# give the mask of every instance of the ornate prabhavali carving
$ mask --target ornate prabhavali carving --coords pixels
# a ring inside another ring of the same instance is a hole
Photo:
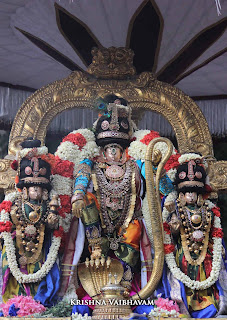
[[[150,110],[162,114],[169,122],[173,128],[177,139],[178,148],[181,153],[194,151],[202,153],[203,156],[213,155],[213,149],[211,137],[207,123],[201,111],[194,101],[180,90],[168,84],[156,80],[153,74],[149,72],[145,72],[139,75],[135,75],[135,71],[132,64],[133,52],[127,48],[113,48],[106,49],[94,49],[94,58],[92,63],[88,69],[89,73],[77,71],[72,73],[69,77],[55,82],[38,90],[26,100],[19,110],[15,118],[10,135],[10,146],[12,141],[16,141],[18,136],[31,136],[41,140],[44,144],[47,128],[50,123],[57,114],[67,109],[81,107],[88,108],[92,108],[93,102],[97,97],[106,95],[112,93],[119,95],[127,100],[133,109],[133,118],[137,120],[143,114],[144,110]],[[9,153],[15,154],[15,149],[9,148]],[[220,189],[227,190],[227,185],[222,185]],[[218,162],[212,163],[216,169]]]
[[[88,68],[87,71],[91,74],[103,79],[123,79],[130,76],[131,77],[136,74],[136,70],[133,65],[133,61],[134,53],[131,49],[122,47],[118,48],[114,47],[108,48],[94,48],[92,51],[93,59],[91,64]]]
[[[227,161],[210,161],[209,166],[208,174],[210,179],[210,183],[213,190],[217,192],[224,191],[226,192],[227,190]]]
[[[15,172],[11,167],[10,165],[12,161],[7,159],[0,159],[0,187],[1,191],[2,189],[6,192],[10,192],[15,189],[15,184],[14,182],[16,173]]]
[[[57,114],[69,108],[82,107],[91,108],[94,100],[98,97],[113,93],[120,95],[128,101],[134,110],[135,115],[147,109],[161,113],[171,124],[175,132],[177,139],[180,152],[197,151],[202,151],[203,155],[213,154],[212,146],[212,142],[207,123],[202,113],[196,104],[186,95],[178,89],[167,84],[155,80],[151,73],[143,73],[130,80],[110,80],[98,79],[84,73],[77,71],[71,74],[68,78],[55,82],[35,92],[22,106],[18,112],[14,121],[10,136],[10,141],[17,136],[26,136],[31,135],[39,139],[44,142],[48,125]]]

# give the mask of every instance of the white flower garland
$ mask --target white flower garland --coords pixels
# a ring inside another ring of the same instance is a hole
[[[60,216],[59,219],[59,226],[61,226],[66,234],[69,231],[71,222],[72,220],[72,215],[67,213],[65,213],[65,217],[64,218]]]
[[[78,145],[76,145],[72,142],[68,141],[62,142],[58,148],[55,154],[57,157],[58,155],[61,160],[67,160],[74,163],[74,168],[76,169],[80,162],[81,161],[86,158],[93,158],[99,155],[99,148],[96,143],[95,141],[95,137],[93,132],[87,129],[80,129],[72,132],[69,134],[75,134],[79,133],[79,134],[83,135],[87,142],[86,143],[80,150]]]
[[[177,198],[177,192],[175,191],[173,191],[166,197],[165,202],[166,203],[171,202],[175,202],[175,201]],[[164,205],[162,213],[163,221],[164,222],[166,221],[169,215],[169,213],[167,209],[165,207]]]
[[[208,203],[208,208],[211,209],[215,207],[215,204],[209,200],[206,200],[207,205]]]
[[[16,191],[14,192],[13,192],[6,194],[4,201],[5,199],[5,201],[9,201],[14,202],[15,199],[19,196],[20,192]]]
[[[86,139],[86,143],[80,150],[79,146],[70,141],[65,141],[61,143],[56,152],[54,156],[58,156],[61,160],[65,160],[69,161],[73,163],[74,171],[74,177],[78,166],[80,162],[86,158],[91,159],[99,155],[99,151],[100,149],[97,145],[95,141],[95,135],[91,130],[87,129],[78,129],[80,130],[75,130],[70,133],[75,135],[79,133]],[[61,176],[61,175],[56,174],[52,176],[52,184],[55,194],[60,195],[66,195],[71,197],[73,192],[73,179]],[[72,218],[72,214],[64,212],[65,217],[60,217],[59,221],[59,225],[62,226],[65,233],[69,231]]]
[[[191,160],[199,159],[201,160],[202,158],[203,157],[195,153],[187,153],[189,154],[184,154],[179,157],[178,161],[181,165],[182,164],[186,162],[189,162]]]
[[[17,263],[16,258],[15,246],[14,246],[12,237],[10,232],[2,232],[3,240],[4,238],[4,243],[6,250],[7,258],[10,270],[15,279],[20,283],[26,283],[37,282],[39,281],[49,273],[53,266],[57,258],[58,252],[61,242],[61,238],[59,237],[53,237],[51,246],[48,253],[46,261],[45,261],[40,270],[33,274],[23,274],[20,270]]]
[[[218,279],[221,267],[222,255],[222,238],[217,237],[213,237],[213,250],[212,265],[212,269],[209,277],[205,280],[200,282],[200,281],[193,280],[188,276],[180,270],[176,263],[175,257],[173,252],[171,253],[165,254],[165,259],[168,266],[171,272],[175,278],[193,290],[203,290],[208,288],[212,286]],[[221,221],[219,217],[215,216],[214,219],[214,228],[221,228]],[[170,244],[172,243],[170,235],[164,232],[164,244]],[[164,206],[163,213],[163,221],[165,222],[168,216],[168,211]],[[171,193],[169,200],[167,196],[166,201],[173,200],[174,194],[175,193]],[[208,204],[210,209],[215,206],[211,206],[211,202],[209,200]],[[176,196],[175,198],[174,200],[176,200]]]
[[[37,155],[41,155],[49,153],[48,152],[48,148],[46,146],[42,146],[40,147],[34,148],[37,149]],[[20,156],[21,158],[26,157],[29,152],[31,152],[32,148],[23,148],[23,149],[19,151]]]
[[[4,210],[2,210],[1,213],[1,220],[2,222],[6,222],[9,221],[9,213]]]
[[[25,283],[38,282],[48,274],[52,268],[57,258],[57,257],[61,242],[61,238],[53,236],[52,242],[46,260],[42,266],[40,270],[33,274],[23,274],[20,270],[17,263],[16,258],[16,251],[11,234],[11,232],[4,231],[1,234],[4,240],[4,244],[6,249],[6,253],[9,267],[12,274],[16,280],[20,283]],[[4,222],[10,221],[9,213],[2,209],[1,214],[1,221]],[[16,198],[19,193],[15,192],[10,194],[5,197],[5,201],[9,201],[13,202]]]
[[[178,318],[180,314],[175,310],[168,311],[168,310],[163,309],[159,307],[158,307],[154,308],[154,309],[150,311],[149,316],[158,317],[168,317],[172,318],[170,317]]]
[[[55,192],[59,195],[67,195],[71,196],[72,195],[72,191],[73,183],[72,179],[71,179],[67,177],[61,176],[57,174],[55,174],[51,182],[53,188]]]
[[[200,282],[195,280],[191,280],[190,277],[183,273],[177,265],[175,259],[174,254],[172,253],[166,254],[165,257],[168,266],[174,277],[179,280],[183,283],[188,287],[194,290],[203,290],[208,288],[212,286],[218,279],[221,267],[222,253],[222,239],[220,238],[213,237],[214,245],[213,243],[213,248],[212,269],[210,275],[206,280]],[[167,240],[166,238],[165,236],[165,240]]]
[[[169,169],[167,173],[168,176],[173,183],[175,180],[176,175],[177,171],[177,169],[173,168],[175,169]]]
[[[77,313],[73,313],[72,316],[71,314],[72,320],[91,320],[92,318],[90,315],[89,317],[87,313],[85,313],[82,317],[82,315],[76,312]]]
[[[140,141],[141,140],[146,136],[146,135],[150,133],[150,130],[139,130],[135,132],[132,138],[136,138],[136,140],[131,142],[130,147],[129,145],[128,151],[129,155],[135,159],[136,160],[140,160],[144,161],[145,159],[147,147],[148,146]],[[159,142],[155,145],[155,149],[153,150],[160,150],[163,157],[166,153],[168,148],[166,143],[164,142]],[[176,152],[174,148],[172,154],[176,154]]]

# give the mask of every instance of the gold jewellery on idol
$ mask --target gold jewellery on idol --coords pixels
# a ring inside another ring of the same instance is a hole
[[[211,226],[211,221],[212,217],[207,204],[204,205],[200,207],[196,206],[193,210],[187,206],[182,206],[179,200],[177,200],[178,205],[177,206],[178,214],[181,220],[182,224],[180,230],[182,245],[185,257],[189,264],[194,265],[200,265],[204,261],[207,251],[209,239],[209,235]]]

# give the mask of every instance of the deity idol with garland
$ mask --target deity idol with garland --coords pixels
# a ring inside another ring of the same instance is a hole
[[[60,271],[56,262],[61,241],[59,234],[58,200],[55,195],[50,202],[49,194],[51,187],[50,180],[51,168],[50,164],[45,160],[47,157],[47,149],[45,146],[41,147],[41,141],[30,138],[20,144],[23,148],[19,153],[19,161],[14,160],[13,165],[14,170],[18,167],[17,183],[16,186],[18,191],[7,194],[4,201],[0,204],[1,210],[1,220],[0,224],[1,236],[3,240],[2,261],[2,268],[3,278],[2,291],[3,303],[14,296],[23,295],[32,296],[35,300],[39,301],[45,306],[50,306],[57,302],[57,293],[60,283]]]
[[[207,318],[216,316],[220,314],[226,314],[227,310],[227,275],[225,261],[226,255],[222,239],[223,235],[220,218],[220,210],[215,204],[208,200],[208,193],[211,189],[207,183],[207,177],[204,164],[201,155],[191,153],[180,156],[179,161],[179,166],[177,170],[175,182],[177,191],[172,193],[166,198],[163,211],[164,227],[164,241],[166,262],[168,267],[163,276],[163,290],[166,296],[175,300],[180,304],[182,314],[189,312],[192,317],[197,318]],[[172,204],[174,198],[176,201],[176,206],[170,205],[170,200]]]
[[[124,295],[127,297],[140,290],[148,282],[152,269],[152,252],[151,243],[152,239],[150,225],[145,228],[146,218],[149,214],[146,201],[142,211],[142,199],[145,193],[144,183],[145,171],[142,159],[144,159],[147,145],[154,137],[159,137],[158,133],[147,130],[137,133],[139,148],[136,154],[133,146],[131,149],[133,133],[133,124],[131,118],[131,110],[127,105],[126,101],[115,96],[109,96],[99,105],[99,109],[102,113],[94,126],[95,134],[85,128],[73,132],[64,138],[55,155],[59,164],[59,168],[53,180],[54,187],[58,188],[61,204],[67,203],[71,195],[69,180],[75,181],[72,199],[72,211],[77,218],[73,219],[69,232],[68,241],[68,247],[65,251],[63,265],[76,265],[87,257],[94,260],[102,256],[108,256],[121,262],[124,269],[123,277],[120,283],[124,288]],[[174,189],[171,179],[163,172],[160,184],[160,193],[166,195]],[[68,284],[68,280],[66,276],[62,284],[63,294]],[[157,152],[154,160],[154,164],[159,161],[161,151]],[[85,294],[78,288],[77,293],[81,299]],[[69,214],[70,208],[65,204],[65,215]],[[58,184],[61,178],[62,183],[59,189]],[[75,239],[71,238],[76,235]]]

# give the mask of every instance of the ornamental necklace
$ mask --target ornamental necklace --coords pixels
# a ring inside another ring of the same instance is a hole
[[[41,205],[37,205],[33,204],[28,201],[22,201],[22,212],[24,216],[27,221],[27,222],[32,223],[34,224],[38,222],[42,216],[43,210],[43,206],[42,202]],[[28,219],[25,210],[25,205],[26,205],[32,209],[34,210],[29,213],[29,217]]]
[[[182,246],[186,260],[192,265],[200,265],[204,261],[206,254],[208,245],[210,228],[211,228],[211,214],[208,210],[208,206],[205,202],[205,206],[201,206],[200,208],[195,209],[191,209],[186,206],[182,206],[177,200],[178,205],[177,206],[177,213],[180,218],[182,222],[182,225],[180,229]],[[190,252],[194,252],[197,255],[199,255],[197,259],[193,259]]]
[[[16,240],[17,246],[19,250],[19,262],[22,267],[28,264],[34,263],[39,260],[44,240],[45,222],[49,212],[49,203],[47,200],[47,208],[45,214],[43,214],[43,209],[42,207],[43,203],[40,205],[34,205],[27,201],[25,203],[24,199],[20,196],[15,202],[15,204],[10,212],[13,223],[16,225]],[[25,204],[35,211],[30,212],[28,219],[25,210]],[[36,219],[37,220],[33,219],[36,214]],[[31,217],[31,212],[32,213],[32,220]]]
[[[128,226],[132,218],[134,211],[136,199],[135,169],[134,165],[130,160],[126,164],[126,168],[125,173],[122,180],[114,181],[108,181],[105,175],[101,169],[97,164],[95,168],[97,183],[97,190],[100,196],[100,206],[101,208],[100,213],[101,217],[100,217],[103,222],[103,228],[106,228],[106,232],[108,236],[110,242],[110,246],[113,250],[117,250],[120,239]],[[118,231],[121,226],[121,231],[118,239],[115,237],[109,237],[115,232],[113,231]]]

